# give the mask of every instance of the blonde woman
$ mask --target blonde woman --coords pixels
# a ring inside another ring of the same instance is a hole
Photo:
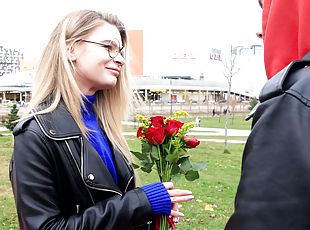
[[[156,215],[170,215],[177,218],[184,215],[176,209],[179,202],[190,201],[193,197],[191,191],[174,189],[172,183],[163,183],[157,182],[136,188],[134,173],[131,165],[132,159],[126,142],[121,133],[121,120],[127,106],[130,92],[125,62],[127,39],[125,27],[117,16],[88,10],[83,10],[68,14],[55,28],[43,53],[34,83],[33,95],[26,115],[17,125],[14,131],[14,150],[11,162],[10,175],[21,229],[153,229],[152,221]]]

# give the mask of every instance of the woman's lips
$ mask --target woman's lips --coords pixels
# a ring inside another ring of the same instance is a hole
[[[113,75],[118,77],[120,75],[120,71],[117,69],[111,68],[107,68]]]

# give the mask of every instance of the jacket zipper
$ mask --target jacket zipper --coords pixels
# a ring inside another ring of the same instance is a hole
[[[126,186],[124,192],[127,192],[128,187],[130,183],[134,177],[135,176],[131,176],[128,181]]]
[[[147,224],[148,226],[148,230],[150,230],[151,225],[152,221],[148,221]]]
[[[90,197],[93,204],[94,205],[95,203],[93,198],[87,186],[87,185],[84,180],[82,175],[83,175],[80,170],[76,161],[74,157],[71,149],[67,141],[65,141],[67,147],[70,153],[71,157],[72,157],[79,172],[84,185],[85,185],[87,191]],[[82,147],[83,147],[83,144],[82,143],[84,142],[81,142],[81,147]],[[82,148],[81,149],[81,154],[83,150],[82,149]],[[80,138],[81,140],[81,137]]]

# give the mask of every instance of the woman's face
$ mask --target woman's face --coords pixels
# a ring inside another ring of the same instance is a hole
[[[117,53],[122,46],[123,46],[120,34],[117,28],[110,24],[106,23],[97,27],[87,36],[78,42],[77,46],[74,47],[71,53],[71,58],[75,65],[76,69],[75,78],[80,89],[84,95],[93,95],[97,90],[108,89],[115,86],[120,75],[121,68],[125,64],[125,60],[121,53]],[[109,54],[108,48],[111,49],[111,43],[114,48]]]

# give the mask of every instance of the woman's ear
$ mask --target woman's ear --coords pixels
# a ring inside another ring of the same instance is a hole
[[[76,61],[77,57],[77,50],[75,45],[73,44],[68,44],[67,47],[67,56],[69,60],[73,62]]]

